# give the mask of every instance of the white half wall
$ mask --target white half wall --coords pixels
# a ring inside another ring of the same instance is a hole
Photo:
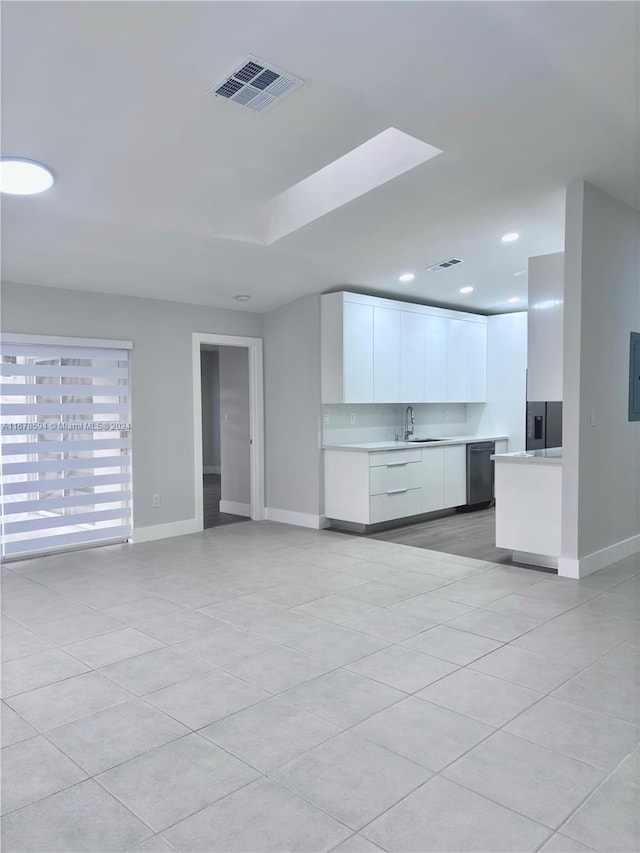
[[[640,422],[628,422],[629,332],[640,331],[640,213],[583,181],[570,185],[567,191],[565,256],[563,478],[561,573],[577,578],[640,550]]]
[[[248,349],[240,347],[227,347],[222,346],[219,350],[220,452],[221,482],[221,512],[233,512],[232,506],[241,507],[242,511],[235,514],[251,516],[251,476],[250,455],[249,368]]]
[[[131,363],[133,443],[133,505],[134,533],[143,528],[145,538],[157,538],[152,528],[157,527],[162,536],[192,531],[192,525],[176,523],[195,519],[193,391],[193,332],[254,337],[261,337],[261,316],[247,311],[232,311],[158,300],[3,282],[0,295],[2,307],[2,330],[17,333],[133,340]],[[152,494],[161,494],[161,507],[152,508]]]

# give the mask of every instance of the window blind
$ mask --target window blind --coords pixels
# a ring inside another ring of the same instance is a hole
[[[76,546],[126,540],[131,534],[131,436],[128,350],[86,346],[3,343],[1,348],[0,383],[0,425],[1,435],[0,476],[2,558],[7,558],[46,553]]]

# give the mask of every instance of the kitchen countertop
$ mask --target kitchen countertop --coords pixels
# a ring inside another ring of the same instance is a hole
[[[562,447],[523,451],[501,454],[497,454],[491,457],[491,459],[499,462],[503,462],[525,464],[548,464],[557,465],[562,464]]]
[[[379,451],[406,450],[412,448],[423,448],[473,443],[474,442],[508,440],[508,435],[473,435],[445,437],[432,442],[390,441],[332,445],[323,445],[323,450],[358,451],[366,452]]]

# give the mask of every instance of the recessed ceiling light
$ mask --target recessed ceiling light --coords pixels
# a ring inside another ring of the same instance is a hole
[[[524,275],[526,274],[526,270],[525,269],[521,269],[513,273],[513,274],[515,277],[519,277]]]
[[[242,294],[241,295],[237,295],[235,296],[235,300],[242,303],[248,302],[251,298],[250,295]]]
[[[507,300],[509,304],[515,304],[521,302],[520,297],[512,297]]]
[[[50,188],[54,182],[53,175],[47,167],[37,162],[22,158],[10,157],[2,157],[0,161],[0,192],[15,195],[30,195],[40,193]]]
[[[415,274],[411,273],[404,273],[399,276],[399,281],[402,282],[410,282],[414,280],[415,278]]]
[[[519,239],[519,234],[515,232],[511,232],[502,236],[501,240],[505,243],[510,243],[515,241]]]
[[[460,288],[459,292],[462,294],[468,294],[474,291],[474,288],[471,286],[468,286]]]

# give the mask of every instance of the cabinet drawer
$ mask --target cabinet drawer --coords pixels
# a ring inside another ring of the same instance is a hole
[[[421,487],[421,462],[411,462],[370,468],[370,496],[401,489],[412,489]]]
[[[422,500],[421,496],[422,490],[418,488],[389,494],[385,493],[371,496],[370,501],[370,523],[372,524],[413,515],[421,513]]]
[[[369,453],[369,463],[370,467],[385,466],[398,466],[413,462],[417,462],[421,461],[421,451],[418,447],[417,449],[397,450]]]

